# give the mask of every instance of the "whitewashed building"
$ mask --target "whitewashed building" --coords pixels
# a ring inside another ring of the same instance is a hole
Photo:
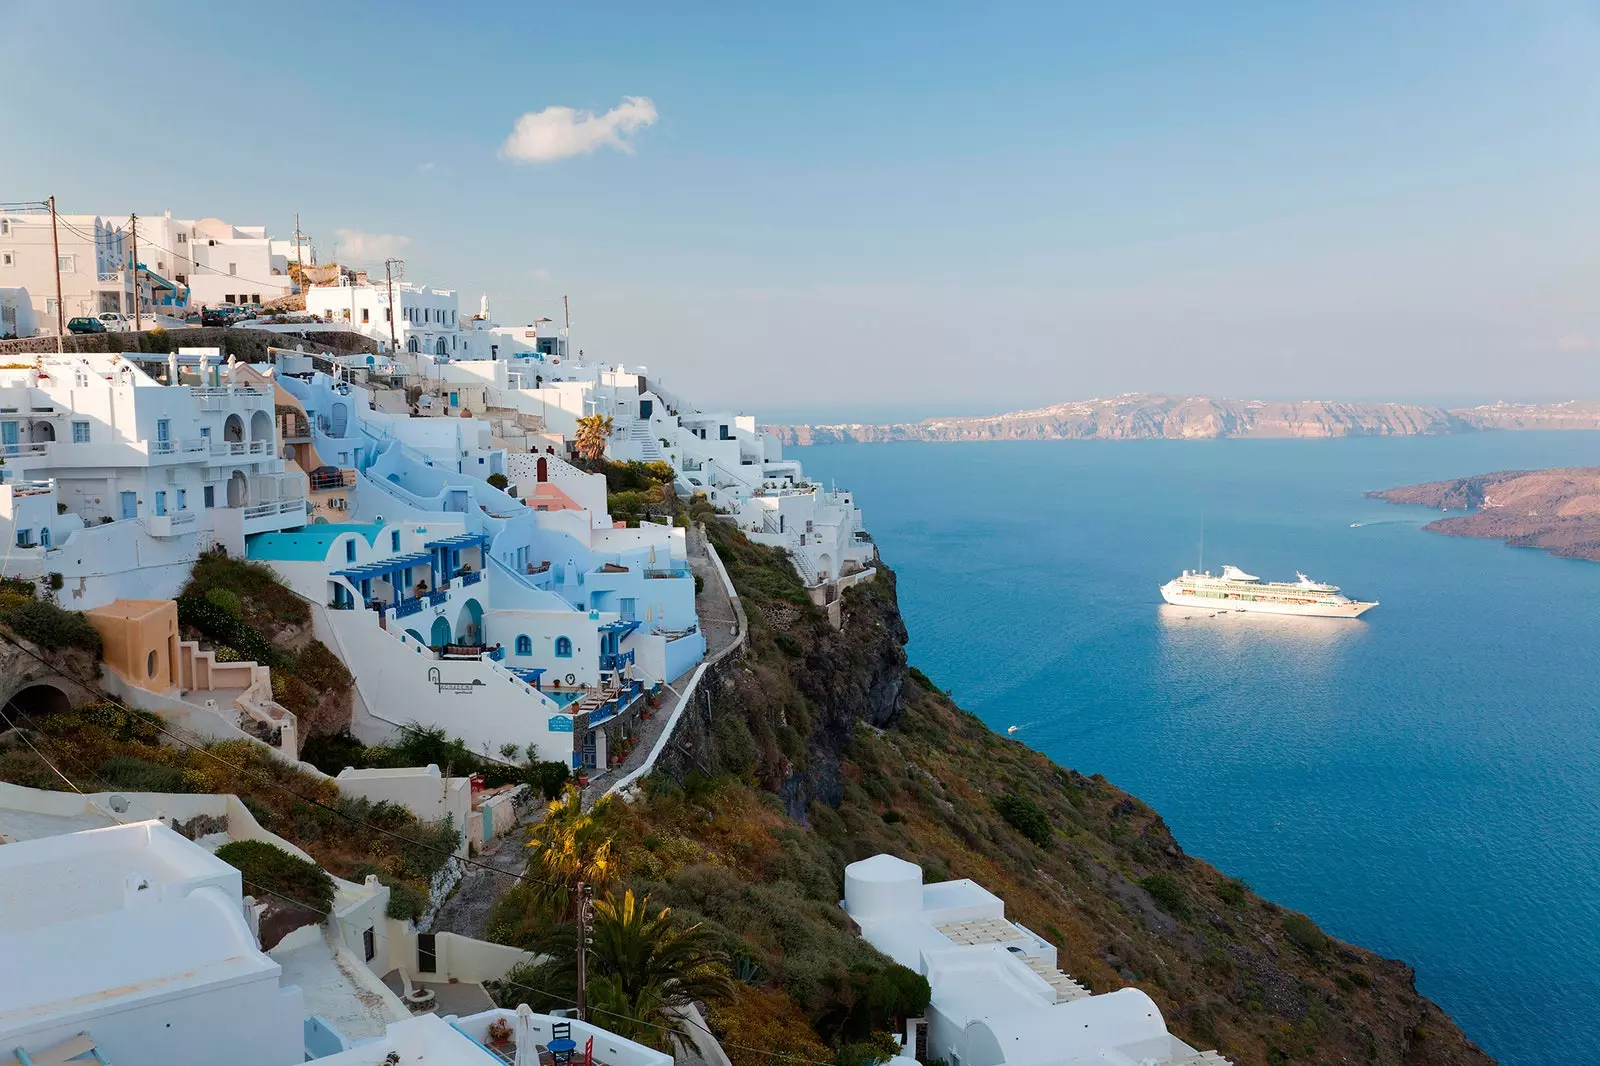
[[[222,1057],[235,1066],[284,1066],[304,1060],[304,1003],[299,989],[282,981],[282,967],[260,950],[246,910],[240,872],[155,820],[16,842],[0,848],[0,997],[0,1047],[38,1053],[78,1040],[99,1051],[101,1061],[124,1063],[158,1062],[171,1066],[213,1066]]]
[[[963,879],[924,885],[920,866],[884,853],[847,866],[843,907],[866,940],[891,959],[927,977],[932,995],[926,1018],[909,1022],[906,1047],[918,1046],[916,1026],[924,1025],[927,1055],[959,1066],[1220,1066],[1227,1061],[1213,1051],[1198,1052],[1168,1032],[1158,1006],[1142,991],[1132,987],[1094,996],[1058,968],[1056,945],[1005,917],[1004,902],[973,881]]]
[[[306,313],[352,328],[379,342],[381,351],[396,350],[427,354],[442,360],[490,357],[488,334],[460,315],[457,291],[404,281],[360,280],[342,275],[338,284],[310,286],[306,292]]]
[[[328,1066],[484,1066],[496,1062],[547,1061],[551,1042],[565,1040],[573,1046],[558,1045],[576,1063],[591,1062],[608,1066],[672,1066],[672,1056],[618,1036],[598,1026],[571,1018],[534,1013],[524,1005],[516,1011],[496,1009],[464,1017],[441,1018],[433,1013],[391,1024],[383,1037],[317,1061]],[[503,1048],[495,1045],[489,1029],[498,1023],[508,1028],[512,1035]],[[519,1056],[517,1049],[528,1049]]]
[[[63,603],[82,610],[120,599],[169,599],[182,584],[199,551],[217,541],[240,553],[249,534],[305,525],[307,477],[280,456],[273,393],[247,377],[243,368],[223,364],[214,349],[192,349],[161,356],[95,354],[39,355],[20,368],[0,369],[0,454],[5,491],[0,493],[0,532],[15,551],[4,560],[5,573],[36,577],[55,572],[64,575]]]
[[[85,214],[58,214],[54,243],[49,213],[34,213],[0,214],[0,289],[23,288],[31,294],[35,318],[41,331],[53,334],[57,329],[56,267],[59,262],[63,318],[93,317],[105,312],[133,313],[135,286],[128,218]]]

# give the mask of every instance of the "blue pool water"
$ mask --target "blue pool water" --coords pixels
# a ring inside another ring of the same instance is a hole
[[[1452,437],[1323,441],[1073,442],[827,446],[794,450],[809,472],[853,489],[886,561],[898,569],[912,661],[991,725],[1084,772],[1101,772],[1158,808],[1186,848],[1347,939],[1415,965],[1420,989],[1441,1004],[1487,1051],[1513,1066],[1582,1060],[1600,1046],[1600,564],[1419,531],[1433,513],[1362,499],[1362,491],[1499,469],[1600,463],[1600,433],[1499,433]],[[1203,512],[1206,565],[1234,563],[1268,579],[1291,580],[1297,568],[1382,605],[1358,621],[1207,615],[1162,606],[1156,587],[1195,562]]]
[[[564,707],[580,699],[585,693],[581,690],[570,690],[544,689],[544,694],[557,703],[558,707]]]

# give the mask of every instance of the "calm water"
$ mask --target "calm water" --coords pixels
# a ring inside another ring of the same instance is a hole
[[[1419,531],[1432,513],[1362,499],[1362,491],[1489,470],[1600,463],[1600,434],[1509,434],[1335,441],[1126,442],[850,445],[795,449],[809,471],[854,489],[886,560],[899,569],[913,662],[996,729],[1019,724],[1018,739],[1083,772],[1101,772],[1160,809],[1185,847],[1344,938],[1414,964],[1420,986],[1492,1054],[1513,1065],[1587,1060],[1600,1046],[1600,564]],[[1196,560],[1202,511],[1207,566],[1231,562],[1270,579],[1291,579],[1296,568],[1382,604],[1360,621],[1207,616],[1162,606],[1156,587]]]

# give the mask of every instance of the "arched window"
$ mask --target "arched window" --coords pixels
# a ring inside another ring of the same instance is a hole
[[[436,346],[436,355],[446,355],[448,350],[446,345],[446,341],[444,337],[440,337],[437,341]]]
[[[559,636],[555,642],[555,656],[566,658],[572,656],[572,642],[567,636]]]
[[[409,351],[414,353],[419,352],[419,345],[416,336],[412,336],[407,339],[406,346]]]
[[[532,649],[532,645],[531,638],[526,635],[520,635],[516,638],[515,645],[515,654],[522,656],[526,656],[531,655]]]

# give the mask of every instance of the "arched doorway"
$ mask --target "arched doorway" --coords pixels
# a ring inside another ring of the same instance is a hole
[[[227,485],[227,507],[242,507],[248,504],[248,482],[244,472],[235,469],[230,476]]]
[[[244,441],[244,423],[238,414],[228,414],[224,424],[224,441],[231,443],[239,443]]]
[[[536,478],[538,483],[546,483],[548,480],[548,465],[546,457],[541,456],[537,459],[536,466]]]
[[[4,709],[5,715],[15,721],[25,718],[37,718],[70,711],[71,704],[67,694],[59,688],[47,683],[38,683],[25,686],[7,700]]]
[[[408,351],[414,353],[419,353],[420,347],[417,339],[414,335],[407,338],[406,346]]]
[[[827,580],[832,576],[833,566],[833,561],[831,555],[827,553],[823,553],[819,560],[818,569],[818,578],[823,581]]]
[[[345,436],[348,422],[349,409],[347,404],[341,403],[335,403],[330,408],[329,435],[341,438]]]
[[[431,637],[429,644],[434,647],[442,647],[452,643],[451,630],[448,620],[442,616],[434,618],[430,632]]]
[[[483,608],[475,598],[469,598],[463,605],[458,617],[456,628],[457,640],[462,643],[484,643],[483,622]]]
[[[56,440],[54,426],[47,422],[34,422],[30,428],[30,440],[34,443],[52,442]]]
[[[406,632],[409,637],[416,641],[419,645],[428,646],[428,641],[424,639],[420,633],[414,629],[407,629]]]
[[[270,440],[273,434],[272,419],[264,410],[258,410],[252,415],[250,429],[252,441],[263,441]]]

